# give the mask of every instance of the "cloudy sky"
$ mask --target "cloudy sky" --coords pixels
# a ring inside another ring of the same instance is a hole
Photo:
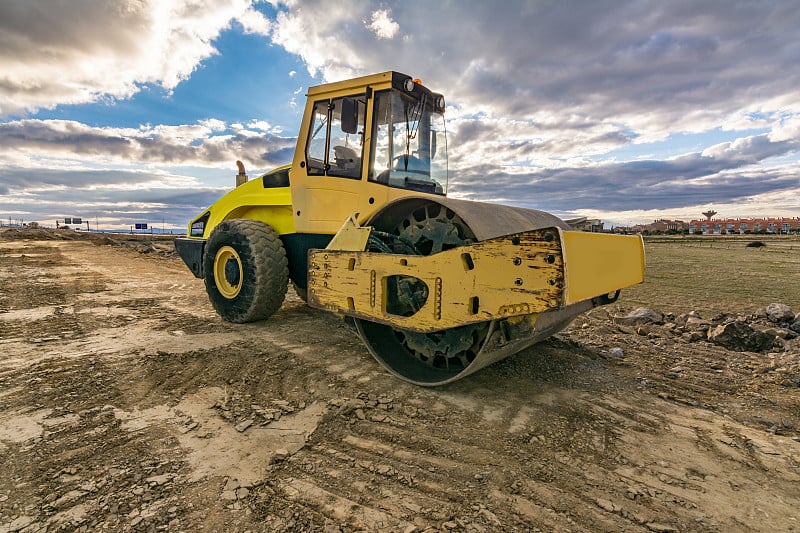
[[[308,86],[360,75],[394,69],[421,78],[427,86],[447,96],[451,196],[543,209],[564,217],[601,217],[608,227],[668,218],[693,219],[710,207],[723,216],[800,216],[800,12],[795,1],[607,0],[400,1],[326,0],[3,0],[0,4],[0,219],[55,224],[55,220],[79,215],[102,229],[125,228],[139,221],[177,229],[233,185],[236,158],[244,161],[251,176],[290,161]]]

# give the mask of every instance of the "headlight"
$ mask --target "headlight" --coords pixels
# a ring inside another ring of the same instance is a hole
[[[191,224],[190,237],[201,237],[204,233],[205,227],[210,217],[210,212],[206,212],[206,213],[196,220]]]

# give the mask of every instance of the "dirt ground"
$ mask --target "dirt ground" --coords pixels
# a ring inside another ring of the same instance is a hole
[[[117,242],[109,238],[58,238],[58,233],[8,231],[0,234],[0,533],[46,531],[397,531],[406,533],[428,531],[656,531],[800,531],[800,338],[789,335],[767,353],[736,352],[680,334],[673,323],[636,328],[617,325],[611,318],[631,310],[623,295],[618,303],[581,316],[563,333],[450,386],[428,390],[396,380],[375,363],[354,332],[337,317],[308,307],[292,293],[269,321],[245,325],[223,324],[209,304],[201,281],[194,278],[166,243]]]

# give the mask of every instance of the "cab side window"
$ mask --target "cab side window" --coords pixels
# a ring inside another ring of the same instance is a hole
[[[360,179],[363,156],[364,127],[366,115],[366,95],[358,95],[315,102],[311,126],[306,148],[306,162],[309,175],[325,175]]]
[[[328,110],[329,104],[327,100],[314,103],[314,108],[311,126],[311,130],[307,144],[306,153],[306,162],[309,175],[325,175],[325,159],[328,128]]]

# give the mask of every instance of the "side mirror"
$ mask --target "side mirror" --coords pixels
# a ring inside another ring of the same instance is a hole
[[[357,133],[358,127],[358,102],[356,98],[346,97],[342,99],[341,106],[341,127],[342,131],[349,134],[353,134]]]

